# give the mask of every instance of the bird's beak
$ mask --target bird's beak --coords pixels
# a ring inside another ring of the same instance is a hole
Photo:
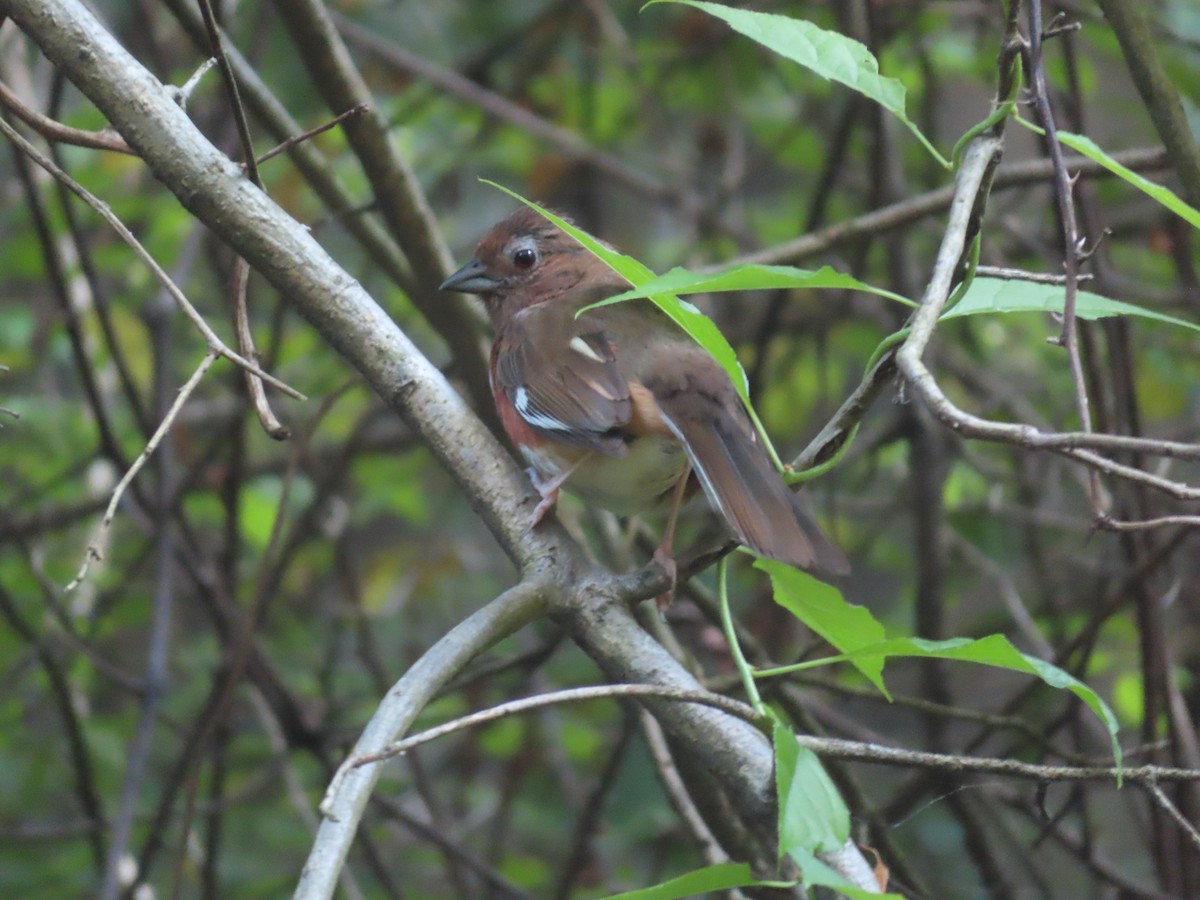
[[[493,292],[501,286],[500,281],[486,274],[484,264],[477,259],[473,259],[440,284],[439,290],[481,294]]]

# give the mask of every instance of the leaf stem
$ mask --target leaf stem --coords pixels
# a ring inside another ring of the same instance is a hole
[[[717,575],[718,595],[722,627],[735,665],[740,675],[747,698],[756,711],[762,715],[767,715],[767,708],[762,700],[754,680],[755,676],[752,668],[747,661],[738,641],[729,604],[727,581],[728,557],[722,557],[717,564]]]

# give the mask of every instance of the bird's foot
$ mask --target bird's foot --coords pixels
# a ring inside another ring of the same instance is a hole
[[[677,563],[668,547],[660,546],[654,551],[653,560],[659,564],[667,574],[669,578],[669,585],[666,591],[655,598],[660,614],[665,614],[665,610],[672,603],[677,583]]]
[[[549,512],[555,508],[561,486],[573,469],[568,469],[558,475],[546,479],[535,467],[528,467],[526,472],[541,499],[532,513],[529,530],[537,527]]]
[[[555,507],[560,489],[573,472],[586,460],[590,457],[591,453],[586,453],[570,465],[567,466],[551,477],[544,476],[540,470],[533,466],[526,469],[527,474],[542,499],[534,510],[529,527],[530,531],[541,522],[547,513]]]

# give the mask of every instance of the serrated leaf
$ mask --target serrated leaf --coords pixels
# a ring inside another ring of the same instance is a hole
[[[859,648],[844,655],[852,663],[866,659],[878,659],[881,664],[890,657],[936,658],[976,663],[1034,675],[1050,687],[1069,690],[1087,705],[1100,720],[1108,731],[1119,783],[1123,756],[1117,737],[1119,726],[1116,716],[1105,702],[1094,690],[1053,664],[1018,651],[1004,635],[995,634],[979,639],[958,638],[940,641],[933,641],[916,638],[895,638]]]
[[[677,900],[677,898],[692,897],[708,892],[762,884],[753,874],[748,863],[728,863],[710,866],[692,871],[655,886],[607,896],[604,900]]]
[[[950,165],[906,114],[906,88],[899,80],[881,75],[877,60],[865,45],[844,35],[824,29],[814,23],[780,15],[733,8],[700,0],[654,0],[649,6],[661,2],[681,3],[701,10],[726,22],[731,28],[776,53],[801,65],[823,78],[842,84],[873,100],[898,117],[942,165],[948,169]]]
[[[776,601],[850,660],[868,680],[887,696],[882,676],[885,659],[872,657],[854,659],[852,653],[861,648],[877,645],[885,639],[885,629],[866,608],[847,602],[838,590],[789,565],[765,558],[758,558],[754,566],[770,575]]]
[[[808,270],[789,266],[752,264],[736,266],[716,273],[694,272],[681,267],[676,267],[638,287],[600,302],[598,306],[665,293],[680,295],[725,291],[834,288],[867,292],[888,298],[912,307],[918,305],[901,295],[870,285],[827,266],[817,270]]]
[[[780,857],[791,854],[795,851],[830,852],[840,849],[848,839],[850,827],[849,812],[837,789],[814,752],[800,746],[788,725],[776,718],[773,737],[776,768],[776,784],[779,814],[778,828]]]
[[[1062,313],[1065,299],[1065,289],[1061,286],[979,276],[975,278],[960,301],[942,316],[942,320],[986,313],[1042,312]],[[1076,291],[1076,315],[1089,320],[1121,315],[1140,317],[1200,331],[1200,325],[1179,318],[1085,291]]]

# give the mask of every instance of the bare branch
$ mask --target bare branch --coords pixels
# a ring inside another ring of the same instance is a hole
[[[294,147],[337,126],[349,118],[367,112],[368,106],[360,104],[338,115],[332,119],[318,126],[314,127],[286,140],[257,158],[257,163],[260,164],[282,153],[288,152]]]
[[[320,806],[324,817],[294,896],[298,900],[330,897],[374,785],[382,770],[382,766],[355,767],[353,759],[383,750],[407,729],[424,707],[477,653],[542,614],[547,600],[546,587],[535,582],[522,582],[467,618],[426,651],[388,693],[365,728],[348,760],[337,771]]]
[[[1009,758],[989,758],[906,750],[869,743],[802,735],[797,735],[797,742],[825,758],[871,763],[906,766],[959,774],[973,773],[1015,777],[1044,782],[1067,781],[1107,781],[1116,785],[1119,778],[1131,783],[1150,784],[1157,782],[1200,782],[1200,770],[1148,765],[1118,769],[1112,766],[1057,766],[1033,764]]]
[[[247,306],[247,292],[250,268],[245,258],[235,257],[232,276],[231,297],[234,315],[234,322],[240,353],[257,364],[259,359],[253,340]],[[287,440],[290,436],[290,429],[279,421],[271,408],[260,379],[252,373],[246,372],[246,382],[253,408],[265,432],[275,440]]]
[[[761,718],[753,708],[742,702],[706,691],[691,691],[646,684],[617,684],[573,688],[507,702],[451,721],[397,742],[382,750],[349,758],[347,764],[355,768],[401,755],[418,746],[459,731],[532,710],[561,703],[569,703],[601,698],[638,697],[652,697],[690,703],[698,703],[720,709],[754,724],[761,724]]]
[[[305,396],[230,349],[221,341],[175,283],[106,204],[94,196],[38,150],[0,117],[0,130],[30,158],[82,199],[105,219],[148,267],[190,320],[204,337],[209,348],[213,353],[226,358],[261,378],[295,399],[304,400]]]
[[[1164,810],[1179,827],[1181,831],[1196,849],[1200,851],[1200,832],[1195,825],[1187,819],[1156,782],[1161,779],[1151,779],[1146,782],[1144,787],[1160,808]]]
[[[951,186],[906,199],[776,246],[744,255],[710,269],[715,270],[729,266],[753,263],[795,263],[821,254],[849,242],[906,226],[926,216],[942,212],[950,207],[955,195],[955,188]],[[1042,183],[1052,175],[1053,167],[1049,160],[1033,160],[1001,166],[996,172],[992,189],[998,189]],[[1112,154],[1117,161],[1136,171],[1158,170],[1169,167],[1170,163],[1163,148],[1146,148]],[[1066,166],[1078,175],[1088,177],[1113,177],[1111,172],[1087,158],[1073,156],[1066,159]]]
[[[149,441],[115,487],[99,527],[86,548],[84,560],[74,578],[65,586],[64,591],[69,592],[75,589],[86,576],[92,562],[104,559],[103,550],[107,542],[107,536],[115,516],[117,508],[128,486],[153,453],[171,426],[175,418],[218,355],[210,350],[189,379],[180,389],[178,395]]]
[[[136,155],[120,135],[110,130],[88,131],[67,126],[39,113],[25,104],[4,82],[0,81],[0,102],[18,118],[36,131],[49,141],[96,149]]]
[[[1018,280],[1038,284],[1064,285],[1066,281],[1066,275],[1056,275],[1049,273],[1041,273],[1006,267],[980,265],[976,269],[976,275],[992,277],[1008,280]],[[1076,276],[1079,283],[1091,280],[1095,277],[1089,273],[1081,273]]]
[[[1112,460],[1090,449],[1134,449],[1196,459],[1200,453],[1199,446],[1119,436],[1078,433],[1046,433],[1030,425],[995,422],[983,419],[961,410],[948,399],[922,360],[922,355],[932,336],[945,304],[965,245],[965,236],[975,195],[981,185],[984,172],[1000,145],[994,139],[980,136],[967,148],[956,184],[956,195],[933,274],[919,308],[912,320],[907,338],[897,354],[897,361],[909,384],[943,423],[965,436],[1009,443],[1030,448],[1048,449],[1085,464],[1097,471],[1115,475],[1149,486],[1186,500],[1200,499],[1200,490]]]
[[[1057,128],[1049,96],[1042,51],[1041,0],[1028,0],[1029,29],[1029,65],[1034,106],[1045,133],[1046,148],[1053,166],[1053,181],[1063,238],[1065,287],[1061,344],[1066,349],[1081,431],[1086,435],[1092,432],[1092,421],[1079,344],[1076,310],[1078,290],[1078,272],[1083,249],[1076,218],[1072,180],[1066,167],[1063,151],[1057,137]],[[1094,515],[1103,515],[1103,496],[1097,471],[1092,467],[1089,471],[1089,495]]]

